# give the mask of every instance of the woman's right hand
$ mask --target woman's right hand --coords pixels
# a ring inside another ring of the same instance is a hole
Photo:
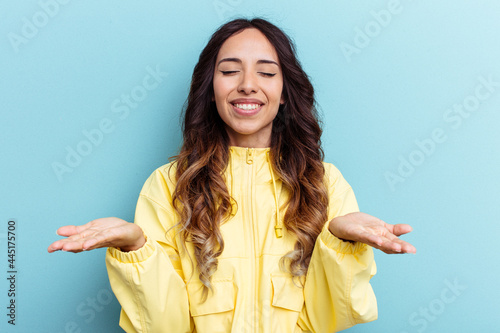
[[[126,252],[136,250],[142,247],[146,241],[142,229],[137,225],[115,217],[110,217],[106,218],[100,218],[80,226],[69,225],[61,227],[56,231],[58,235],[68,237],[53,242],[48,248],[49,253],[61,250],[75,253],[105,247],[117,247]]]

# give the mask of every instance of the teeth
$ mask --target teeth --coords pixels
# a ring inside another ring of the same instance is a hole
[[[253,110],[258,108],[261,106],[258,104],[235,104],[236,107],[245,110]]]

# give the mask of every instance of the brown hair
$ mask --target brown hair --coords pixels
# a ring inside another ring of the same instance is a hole
[[[173,194],[173,202],[181,218],[181,236],[193,244],[201,282],[209,289],[211,277],[217,268],[218,258],[225,246],[219,226],[231,215],[231,200],[223,175],[229,159],[229,139],[214,102],[213,79],[216,58],[223,43],[231,36],[245,29],[256,28],[264,34],[276,50],[283,71],[283,95],[285,102],[273,121],[270,152],[272,167],[290,194],[284,217],[284,225],[288,231],[296,235],[297,239],[294,250],[283,257],[281,264],[288,263],[290,272],[295,276],[302,276],[306,274],[312,252],[317,238],[327,220],[328,195],[323,180],[324,175],[323,156],[320,139],[322,131],[318,119],[312,84],[297,59],[294,44],[286,34],[274,25],[263,19],[236,19],[221,26],[213,35],[201,53],[193,72],[190,90],[183,112],[183,145],[179,154],[175,158],[177,167],[176,174],[177,185]]]

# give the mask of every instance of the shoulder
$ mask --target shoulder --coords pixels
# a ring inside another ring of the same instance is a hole
[[[322,162],[325,170],[325,176],[335,178],[342,177],[342,175],[340,171],[336,166],[331,163],[325,162],[324,161]]]
[[[322,162],[325,170],[325,176],[324,174],[325,181],[329,182],[330,183],[336,183],[340,180],[343,179],[343,175],[337,167],[331,163],[326,162]]]
[[[351,185],[347,182],[340,171],[336,166],[332,164],[327,162],[322,162],[325,170],[324,180],[325,184],[331,193],[335,192],[336,193],[341,193],[347,190],[351,189]]]
[[[152,172],[145,182],[142,188],[140,195],[146,196],[152,198],[165,198],[166,194],[169,198],[171,193],[174,191],[176,182],[176,175],[177,165],[176,161],[172,161],[157,168]]]

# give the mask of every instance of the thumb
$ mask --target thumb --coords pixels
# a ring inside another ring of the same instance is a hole
[[[394,235],[398,236],[409,233],[410,232],[413,230],[411,226],[407,224],[396,224],[395,226],[394,224],[393,233]]]

